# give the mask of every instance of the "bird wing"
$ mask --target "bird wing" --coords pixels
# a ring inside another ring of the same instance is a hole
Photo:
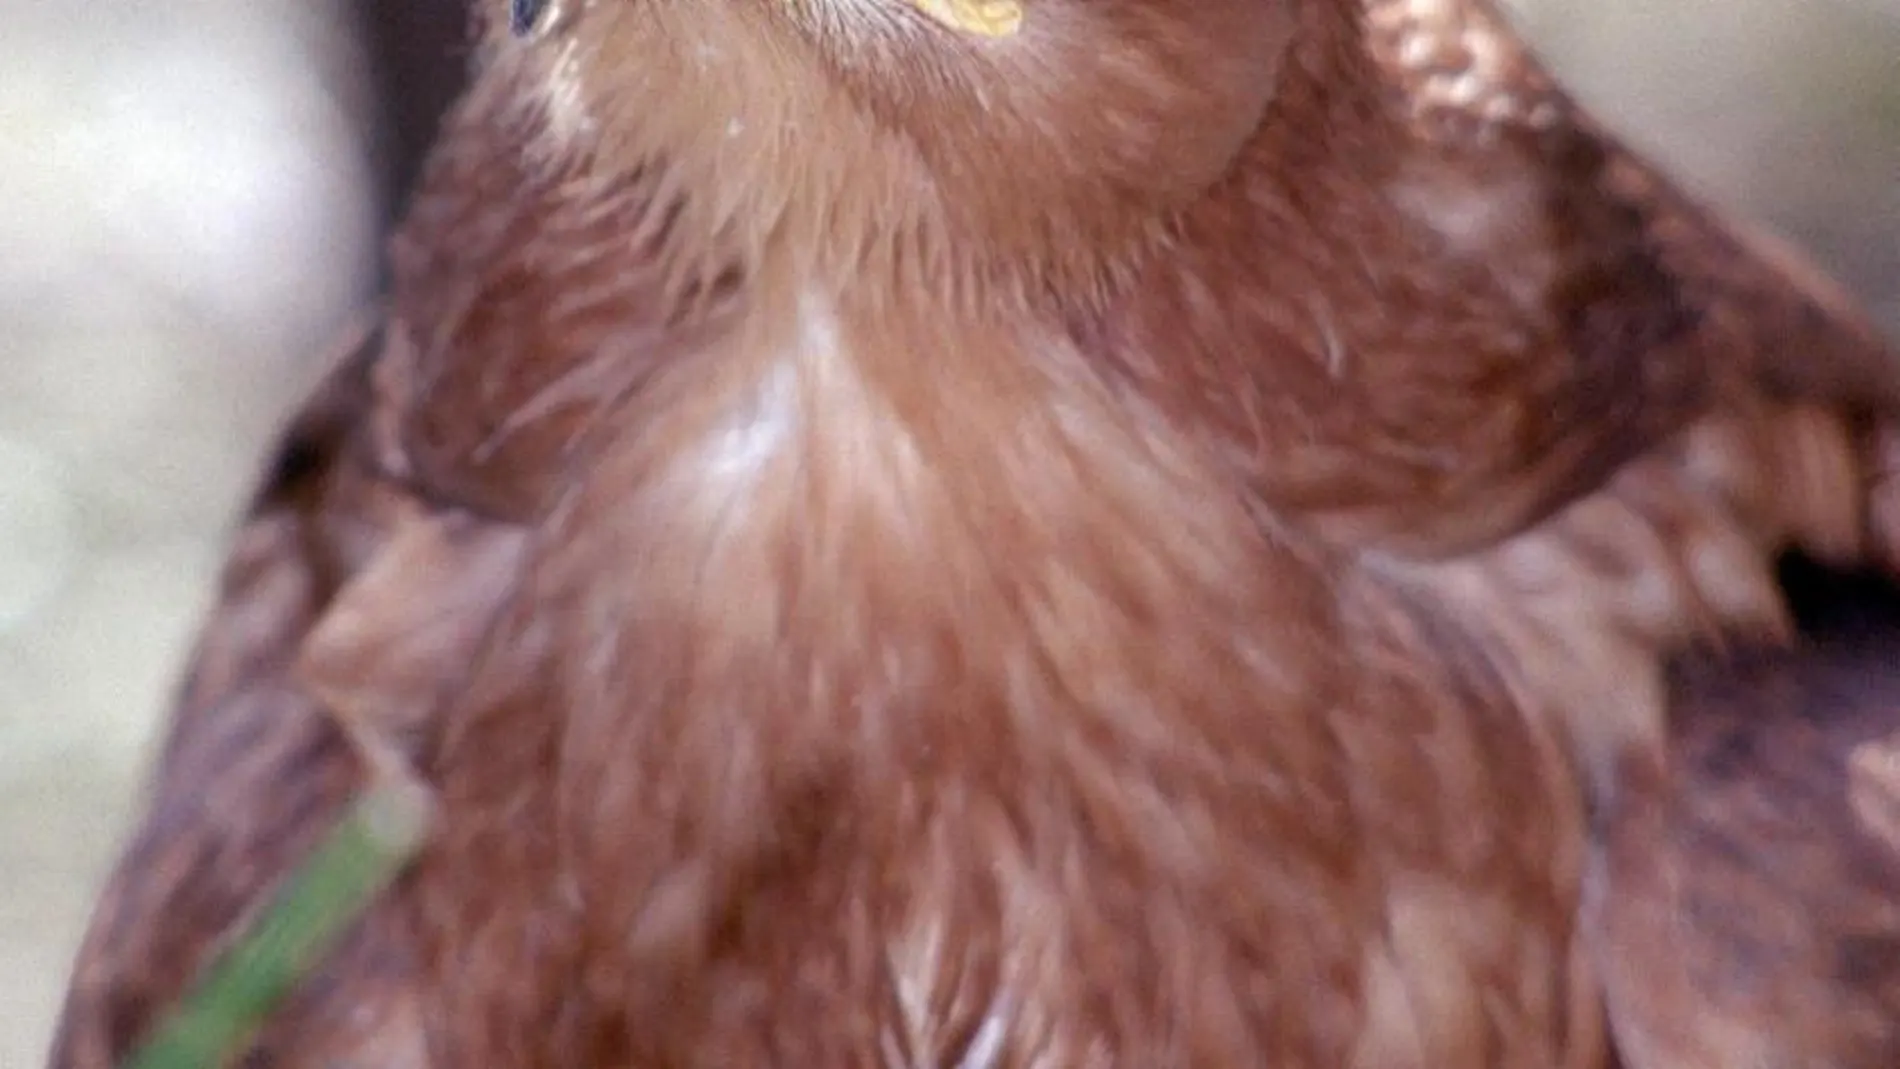
[[[1629,1069],[1657,1066],[1820,1065],[1872,1068],[1900,1063],[1900,682],[1892,652],[1900,646],[1900,615],[1890,613],[1871,633],[1827,637],[1800,651],[1752,649],[1691,659],[1672,675],[1668,765],[1629,768],[1616,801],[1602,817],[1590,927],[1618,1047]]]
[[[1900,993],[1895,960],[1900,844],[1889,827],[1900,792],[1890,767],[1900,723],[1900,690],[1887,663],[1900,635],[1890,622],[1853,641],[1804,633],[1793,652],[1783,648],[1794,631],[1775,564],[1788,549],[1835,565],[1892,567],[1898,528],[1888,500],[1900,359],[1827,280],[1774,240],[1727,225],[1615,142],[1553,85],[1488,1],[1375,0],[1367,10],[1380,57],[1409,102],[1415,133],[1464,184],[1505,207],[1473,233],[1472,256],[1491,259],[1501,275],[1559,281],[1539,296],[1570,317],[1570,346],[1545,354],[1544,434],[1488,472],[1505,500],[1542,502],[1504,525],[1476,497],[1439,511],[1435,531],[1458,552],[1394,567],[1431,584],[1492,640],[1528,711],[1556,719],[1570,735],[1601,819],[1590,923],[1618,1052],[1626,1065],[1893,1064],[1900,1037],[1891,1023]],[[1538,232],[1510,215],[1513,184],[1533,174],[1533,210],[1563,225]],[[1738,654],[1683,653],[1741,645]]]
[[[218,601],[206,624],[170,722],[144,814],[95,911],[75,967],[51,1064],[66,1069],[114,1066],[173,1007],[212,957],[226,949],[371,778],[374,752],[402,753],[406,728],[425,712],[434,687],[470,654],[506,582],[512,533],[424,502],[376,462],[373,374],[384,331],[358,331],[344,357],[292,421],[229,552]],[[300,1056],[368,1058],[376,1064],[421,1064],[420,1034],[403,999],[404,947],[373,923],[299,994],[309,1012],[285,1016],[306,1033],[294,1044]],[[348,975],[352,1000],[374,991],[380,1014],[328,995]]]
[[[1387,196],[1436,230],[1446,273],[1477,265],[1489,284],[1520,297],[1528,358],[1492,371],[1489,382],[1457,379],[1424,360],[1403,361],[1381,390],[1399,404],[1410,393],[1428,416],[1435,388],[1468,388],[1490,406],[1467,425],[1516,418],[1482,450],[1464,449],[1437,492],[1402,518],[1412,552],[1463,551],[1495,542],[1599,489],[1628,464],[1700,427],[1698,487],[1733,498],[1738,517],[1770,540],[1798,541],[1837,559],[1871,549],[1863,521],[1869,481],[1884,467],[1884,427],[1900,409],[1900,359],[1836,289],[1796,255],[1763,236],[1729,226],[1619,143],[1556,85],[1490,0],[1374,0],[1368,6],[1368,40],[1412,136],[1411,160],[1387,186]],[[1793,478],[1801,464],[1848,466],[1865,478],[1852,487]],[[1441,354],[1437,364],[1483,361],[1474,355]],[[1432,435],[1464,433],[1435,425]]]
[[[345,739],[322,707],[288,677],[301,640],[327,604],[390,530],[395,498],[366,468],[354,447],[368,394],[373,335],[360,340],[294,420],[237,536],[222,578],[222,588],[174,711],[145,814],[96,908],[74,972],[51,1065],[102,1069],[117,1063],[179,996],[210,956],[225,945],[278,877],[312,846],[359,784],[358,768]]]
[[[1447,273],[1477,264],[1499,289],[1521,286],[1528,344],[1497,369],[1490,391],[1438,368],[1481,359],[1455,350],[1397,361],[1382,389],[1408,411],[1430,411],[1437,393],[1469,393],[1485,411],[1467,421],[1409,420],[1449,444],[1447,474],[1424,493],[1395,497],[1360,543],[1398,552],[1403,568],[1426,576],[1509,649],[1526,691],[1545,705],[1559,704],[1600,780],[1609,776],[1619,746],[1661,743],[1661,654],[1686,644],[1743,632],[1762,638],[1790,630],[1773,569],[1778,555],[1793,548],[1834,564],[1888,563],[1900,533],[1886,490],[1900,405],[1900,358],[1819,274],[1772,241],[1728,226],[1607,135],[1551,81],[1489,0],[1376,0],[1367,7],[1372,50],[1410,126],[1415,158],[1390,195],[1415,218],[1437,221]],[[1504,420],[1505,434],[1457,438],[1486,419]]]

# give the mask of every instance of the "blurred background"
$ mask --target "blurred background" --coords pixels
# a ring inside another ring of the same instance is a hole
[[[39,1064],[74,946],[136,801],[149,750],[221,557],[224,539],[273,428],[322,370],[316,363],[346,315],[375,292],[377,244],[466,53],[459,0],[87,0],[67,5],[0,0],[0,439],[0,1067]],[[1806,247],[1900,335],[1900,0],[1517,0],[1519,18],[1587,103],[1706,198],[1766,222]]]

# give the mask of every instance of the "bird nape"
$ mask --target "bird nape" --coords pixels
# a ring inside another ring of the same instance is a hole
[[[484,0],[474,81],[445,122],[389,255],[388,299],[297,418],[238,535],[175,712],[146,813],[98,907],[66,1001],[53,1066],[105,1069],[140,1041],[364,791],[419,783],[436,818],[416,860],[261,1026],[248,1057],[275,1066],[1027,1065],[1464,1067],[1893,1064],[1893,798],[1880,741],[1900,724],[1886,625],[1857,647],[1795,622],[1776,565],[1790,555],[1890,576],[1900,527],[1888,505],[1900,387],[1894,351],[1797,256],[1703,208],[1591,121],[1483,0]]]

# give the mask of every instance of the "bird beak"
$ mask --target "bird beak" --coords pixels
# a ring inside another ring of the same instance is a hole
[[[1014,35],[1020,28],[1023,18],[1022,7],[1019,0],[909,0],[914,6],[946,26],[959,31],[987,37],[1006,37]]]

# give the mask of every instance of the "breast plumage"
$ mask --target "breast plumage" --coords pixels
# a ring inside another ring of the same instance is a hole
[[[1792,640],[1775,563],[1792,549],[1840,566],[1889,562],[1897,527],[1883,501],[1900,371],[1875,333],[1806,270],[1692,202],[1590,122],[1482,0],[602,0],[588,3],[483,4],[480,61],[392,244],[389,304],[299,423],[240,537],[141,830],[103,902],[70,996],[55,1066],[103,1069],[135,1042],[357,789],[395,776],[426,788],[436,819],[420,859],[256,1038],[268,1065],[682,1066],[687,1065],[1494,1067],[1668,1065],[1616,949],[1656,896],[1626,852],[1669,853],[1643,831],[1605,838],[1606,815],[1677,775],[1669,673],[1684,654],[1723,642]],[[1679,984],[1670,1005],[1694,1015],[1710,989]]]

